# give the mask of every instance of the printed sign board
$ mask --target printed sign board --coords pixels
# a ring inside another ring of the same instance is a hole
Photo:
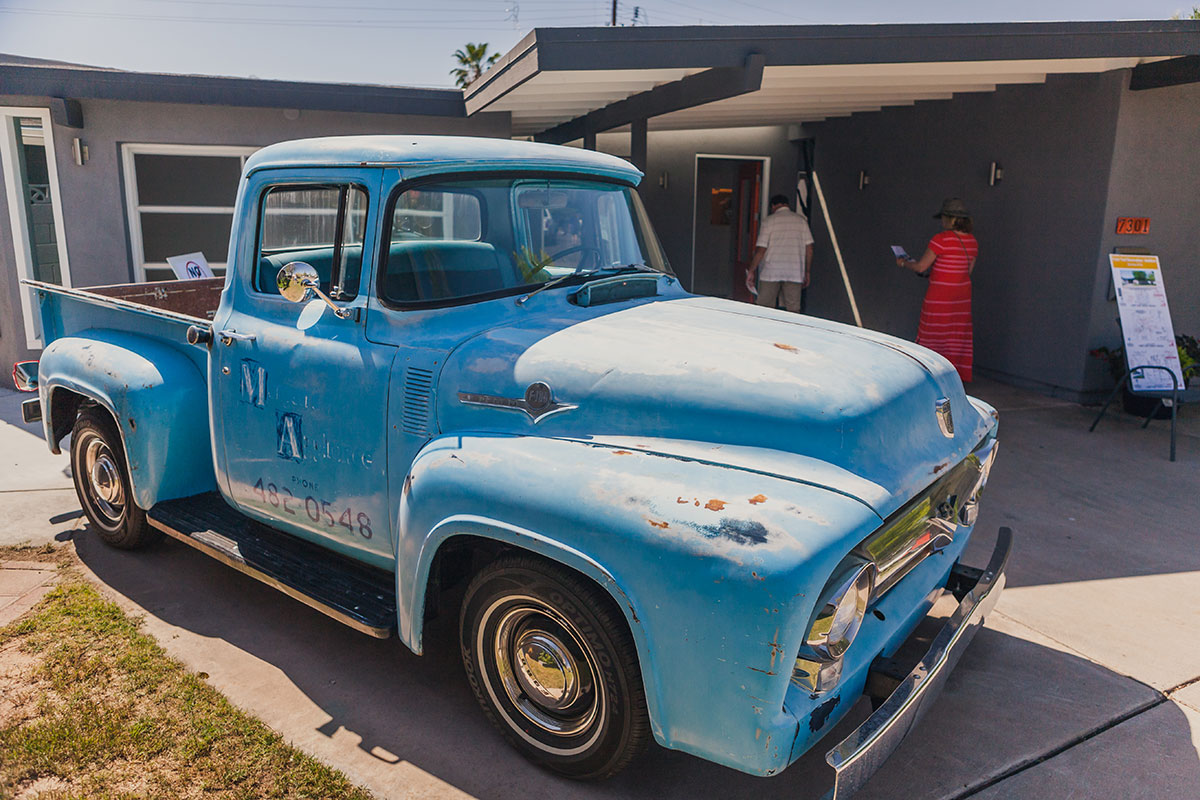
[[[167,257],[167,261],[174,271],[178,280],[190,280],[215,277],[202,253],[198,252],[183,255]]]
[[[1129,255],[1109,254],[1110,262],[1124,339],[1126,359],[1129,366],[1151,365],[1165,367],[1175,374],[1179,387],[1183,389],[1183,378],[1158,257],[1150,255]],[[1135,373],[1131,378],[1134,390],[1170,390],[1172,386],[1171,378],[1165,371],[1156,369]]]

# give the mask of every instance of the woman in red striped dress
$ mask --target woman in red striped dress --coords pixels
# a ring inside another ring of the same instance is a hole
[[[935,218],[941,219],[943,231],[933,237],[920,260],[898,259],[899,265],[929,277],[929,284],[922,307],[917,338],[917,343],[941,354],[954,365],[964,383],[971,382],[973,361],[973,337],[970,278],[978,252],[978,243],[972,232],[971,219],[963,201],[957,198],[948,198]]]

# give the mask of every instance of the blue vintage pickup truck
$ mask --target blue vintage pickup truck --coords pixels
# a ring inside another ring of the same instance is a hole
[[[115,547],[135,549],[168,534],[371,636],[394,636],[420,654],[423,627],[435,614],[457,615],[465,674],[485,713],[518,751],[554,771],[577,778],[605,778],[624,766],[651,741],[754,774],[775,775],[820,740],[867,693],[876,711],[827,754],[841,798],[860,788],[927,707],[1002,589],[1011,536],[1004,528],[986,569],[960,565],[996,448],[997,414],[968,395],[947,361],[906,341],[822,320],[687,293],[672,273],[637,194],[640,173],[624,160],[574,148],[470,138],[379,136],[305,140],[266,147],[246,161],[224,279],[73,289],[35,282],[46,346],[40,362],[17,367],[18,384],[40,393],[25,406],[56,453],[67,436],[78,497],[96,535]],[[957,610],[906,667],[896,657],[937,598],[957,597]]]

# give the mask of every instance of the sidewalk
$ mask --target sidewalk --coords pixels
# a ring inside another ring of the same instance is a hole
[[[83,515],[75,496],[66,449],[59,455],[51,454],[43,438],[41,423],[27,424],[22,421],[20,403],[34,395],[0,388],[0,518],[10,523],[0,526],[0,545],[39,544],[66,538],[84,524]]]
[[[7,625],[34,607],[51,589],[58,571],[57,566],[51,563],[32,561],[9,560],[0,562],[0,628]]]
[[[1179,437],[1177,463],[1168,462],[1166,422],[1142,431],[1138,419],[1112,413],[1094,434],[1086,431],[1096,410],[981,381],[970,390],[998,407],[1001,419],[999,456],[966,561],[984,562],[1000,525],[1013,527],[1016,538],[1006,591],[928,715],[860,795],[860,800],[919,800],[1197,797],[1200,781],[1200,444],[1190,407],[1189,426]],[[0,503],[23,512],[8,512],[0,541],[41,541],[71,535],[86,572],[129,612],[144,616],[144,628],[193,671],[202,671],[233,703],[259,717],[293,743],[383,797],[588,798],[732,798],[816,800],[831,786],[820,746],[774,779],[757,779],[658,746],[611,782],[580,784],[560,780],[526,763],[502,742],[481,715],[463,677],[453,625],[441,622],[428,631],[426,656],[416,657],[395,641],[371,640],[171,539],[136,554],[104,547],[80,524],[63,457],[48,456],[40,437],[0,422],[0,450],[5,456]],[[860,722],[870,708],[864,702],[826,743]],[[0,575],[0,604],[6,581],[35,581],[6,568]]]

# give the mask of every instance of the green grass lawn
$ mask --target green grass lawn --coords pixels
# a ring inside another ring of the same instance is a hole
[[[70,548],[0,548],[0,560],[44,560],[59,564],[61,583],[31,612],[0,631],[0,799],[22,794],[46,798],[218,797],[239,798],[370,798],[367,792],[351,784],[343,775],[291,747],[260,721],[239,710],[204,681],[205,675],[191,673],[169,656],[113,603],[106,600],[72,567]]]

